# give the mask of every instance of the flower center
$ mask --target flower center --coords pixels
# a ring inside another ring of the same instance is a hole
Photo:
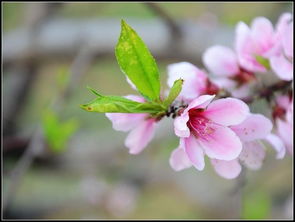
[[[205,109],[193,109],[189,111],[189,120],[187,124],[190,129],[192,133],[196,138],[200,138],[201,137],[203,138],[208,135],[214,132],[214,130],[211,126],[211,121],[203,116],[202,114],[204,110]]]
[[[248,83],[256,79],[255,75],[254,74],[254,73],[248,71],[241,68],[240,67],[240,72],[236,75],[233,77],[231,78],[236,81],[240,86],[246,83]]]

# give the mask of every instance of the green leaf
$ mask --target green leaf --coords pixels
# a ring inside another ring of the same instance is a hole
[[[99,97],[102,97],[102,95],[97,92],[97,91],[92,88],[88,86],[87,85],[87,89],[88,89],[94,94]]]
[[[100,96],[88,103],[80,106],[83,109],[90,112],[109,113],[157,113],[165,110],[165,107],[164,107],[159,104],[151,103],[141,103],[127,99],[127,98],[116,96]]]
[[[255,56],[256,61],[267,69],[268,69],[272,68],[270,67],[270,63],[268,59],[262,56],[258,55]]]
[[[164,103],[164,106],[168,107],[177,97],[181,91],[182,90],[182,86],[184,81],[183,79],[179,79],[175,81],[171,89],[170,90],[168,97],[164,100],[163,105]]]
[[[116,57],[121,69],[123,73],[125,73],[138,90],[147,100],[151,101],[160,102],[160,86],[159,73],[157,65],[154,59],[146,46],[142,40],[137,34],[126,22],[122,20],[121,25],[121,33],[115,51]]]
[[[243,194],[244,199],[243,203],[242,216],[243,219],[266,219],[270,216],[271,206],[271,200],[269,194],[262,190],[257,190],[257,191],[249,193],[246,194],[248,195]]]
[[[61,152],[65,150],[67,143],[69,139],[77,129],[78,127],[78,122],[74,119],[70,119],[66,121],[62,122],[59,120],[57,115],[52,111],[47,110],[43,116],[42,126],[43,126],[44,135],[46,140],[49,145],[49,148],[54,152]]]

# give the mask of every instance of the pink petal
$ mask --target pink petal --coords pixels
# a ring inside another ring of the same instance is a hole
[[[238,159],[235,159],[230,161],[226,161],[222,160],[212,159],[211,162],[217,174],[227,179],[233,179],[237,177],[240,173],[242,169],[240,163],[239,165]]]
[[[156,123],[154,119],[150,119],[145,121],[144,121],[131,131],[128,135],[125,141],[125,146],[129,148],[129,153],[132,154],[137,154],[141,152],[147,145],[150,142],[154,135],[154,132]]]
[[[244,121],[249,114],[249,107],[242,101],[238,99],[232,98],[226,98],[224,99],[219,99],[217,100],[212,102],[203,113],[204,116],[209,119],[216,123],[227,126],[234,125],[238,124]]]
[[[239,158],[243,163],[245,166],[253,170],[257,170],[260,168],[261,168],[263,161],[265,157],[265,152],[264,148],[261,144],[256,141],[251,141],[253,142],[244,142],[243,145],[243,149],[239,157]]]
[[[281,46],[284,44],[283,41],[287,40],[286,37],[288,38],[286,35],[286,31],[288,27],[289,22],[291,21],[292,17],[291,13],[283,13],[280,17],[278,21],[276,26],[275,41],[275,45],[272,50],[273,51],[271,55],[270,53],[270,56],[279,55],[281,52]],[[291,36],[293,34],[292,32]],[[292,47],[293,49],[293,46]]]
[[[137,91],[137,88],[136,87],[128,77],[129,76],[126,76],[126,80],[131,87],[133,89]]]
[[[214,99],[215,95],[203,95],[201,96],[200,96],[192,101],[186,109],[187,113],[190,109],[195,108],[203,108],[203,109],[207,107],[210,102]]]
[[[266,141],[272,145],[272,146],[277,152],[276,158],[279,159],[280,159],[284,158],[286,151],[286,150],[285,146],[283,142],[279,137],[274,134],[270,134],[265,137],[265,139]]]
[[[181,116],[177,117],[174,121],[174,131],[177,136],[182,137],[189,137],[190,133],[190,131],[188,127],[187,128],[187,123],[189,119],[189,116],[187,112],[184,112]]]
[[[258,17],[253,20],[251,28],[251,36],[253,40],[255,43],[256,48],[255,50],[258,55],[262,55],[272,48],[274,44],[274,32],[272,24],[269,20],[263,17]]]
[[[239,72],[239,66],[237,57],[235,53],[230,48],[218,45],[211,47],[206,50],[203,56],[203,61],[205,65],[209,70],[211,72],[216,75],[225,76],[233,76]]]
[[[195,168],[201,171],[202,170],[204,169],[205,165],[204,157],[204,153],[200,145],[196,139],[192,134],[190,137],[183,139],[184,141],[185,153],[186,151],[187,156]]]
[[[293,58],[293,22],[291,22],[286,29],[282,39],[283,48],[286,55],[287,56],[291,58]]]
[[[264,67],[257,62],[255,58],[255,54],[259,54],[256,49],[257,47],[254,40],[252,39],[251,32],[249,28],[245,23],[241,22],[239,22],[236,27],[236,37],[235,46],[240,66],[241,66],[249,71],[254,72],[264,72],[266,71],[265,67]]]
[[[125,98],[138,102],[142,103],[146,101],[145,100],[143,97],[135,95],[128,95],[123,97],[125,97]]]
[[[179,94],[178,99],[182,99],[182,100],[190,102],[193,99],[199,96],[206,91],[207,83],[207,74],[192,64],[187,62],[182,62],[178,63],[172,64],[168,66],[168,86],[171,88],[173,85],[174,81],[180,79],[180,78],[184,80],[184,81],[181,93]]]
[[[258,139],[262,139],[268,135],[272,129],[273,125],[271,121],[267,118],[260,114],[250,114],[241,124],[234,126],[229,127],[236,133],[243,142],[252,141]]]
[[[283,141],[286,147],[290,154],[293,154],[293,128],[292,123],[290,123],[286,121],[280,120],[282,119],[277,119],[276,122],[277,126],[277,130],[278,134]]]
[[[138,114],[120,113],[105,113],[106,117],[112,122],[112,126],[115,130],[120,131],[126,132],[134,128],[143,121],[147,116],[147,114]]]
[[[281,40],[281,36],[284,35],[284,33],[289,23],[292,19],[292,14],[290,13],[283,13],[279,18],[277,23],[276,26],[276,35],[280,35],[280,38],[279,36],[278,40]]]
[[[174,150],[171,154],[169,161],[170,165],[175,171],[179,171],[190,167],[192,166],[191,162],[188,157],[185,151],[184,152],[184,148],[180,145],[179,147]]]
[[[278,96],[277,96],[275,101],[278,105],[280,107],[285,109],[286,110],[288,109],[291,103],[290,99],[288,95],[280,95]]]
[[[236,98],[242,99],[245,98],[250,95],[252,85],[253,85],[255,84],[247,83],[249,84],[244,84],[236,88],[231,91],[231,95]],[[256,85],[256,82],[255,83]]]
[[[289,61],[282,55],[282,54],[278,56],[274,56],[270,58],[270,63],[271,67],[273,70],[277,75],[280,79],[288,81],[293,79],[293,66],[291,62]]]
[[[225,90],[230,91],[236,87],[237,85],[236,81],[226,78],[220,77],[221,78],[217,78],[211,79],[211,83],[212,82],[220,88],[223,89],[227,89]]]
[[[215,158],[221,160],[232,160],[238,157],[242,149],[242,144],[240,140],[236,134],[229,128],[218,124],[212,123],[208,123],[206,126],[206,130],[203,136],[198,138],[197,138],[199,143],[200,143],[204,150],[207,155],[211,158]]]
[[[188,111],[193,108],[203,108],[207,107],[207,106],[215,96],[215,95],[204,95],[197,98],[190,103],[188,107],[184,110],[182,114],[174,120],[174,131],[177,136],[182,137],[189,137],[190,133],[190,131],[188,127],[187,128],[187,123],[189,119],[189,116]]]
[[[143,114],[139,114],[119,113],[105,113],[106,116],[112,123],[113,128],[118,131],[123,131],[125,132],[130,130],[137,126],[137,125],[147,117],[147,114],[141,113]],[[138,102],[143,102],[145,101],[143,97],[135,95],[128,95],[123,97]]]

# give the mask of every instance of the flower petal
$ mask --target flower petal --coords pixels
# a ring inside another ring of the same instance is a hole
[[[237,84],[236,81],[226,78],[220,77],[221,78],[217,78],[211,79],[211,83],[212,82],[220,88],[225,89],[228,91],[230,91],[235,88],[236,88]]]
[[[144,121],[144,120],[147,115],[148,114],[140,114],[114,113],[105,113],[106,117],[112,122],[112,126],[115,130],[120,131],[126,132],[136,127],[140,122]]]
[[[189,116],[187,112],[185,113],[184,113],[180,116],[175,119],[174,122],[174,131],[177,136],[182,137],[189,137],[190,133],[190,131],[188,127],[187,128],[187,123],[189,119]]]
[[[264,17],[258,17],[253,20],[251,27],[251,36],[253,40],[254,42],[255,40],[255,46],[256,46],[255,50],[257,54],[262,55],[272,48],[275,42],[274,41],[274,32],[272,24],[269,20]]]
[[[190,63],[186,62],[182,62],[178,63],[172,64],[168,66],[168,85],[171,89],[175,80],[181,79],[180,78],[184,80],[181,93],[179,94],[178,98],[188,102],[195,98],[199,96],[206,91],[208,78],[206,73],[197,67]]]
[[[132,95],[123,96],[126,98],[137,102],[141,102],[141,103],[145,102],[145,99],[144,98],[140,96],[134,95],[130,94]]]
[[[202,170],[204,169],[205,165],[204,157],[204,153],[200,145],[196,139],[192,134],[190,137],[182,139],[184,140],[184,146],[187,156],[195,168],[201,171]]]
[[[293,20],[289,25],[288,23],[288,27],[287,27],[283,36],[282,42],[284,51],[287,56],[291,58],[293,58]]]
[[[174,120],[174,131],[177,136],[182,137],[189,137],[190,133],[190,131],[188,127],[187,128],[187,123],[189,119],[189,116],[188,111],[193,108],[205,108],[211,101],[215,96],[216,95],[204,95],[197,98],[190,103],[188,107],[184,110],[182,114]]]
[[[251,31],[248,26],[244,23],[243,22],[239,22],[236,27],[236,36],[235,47],[237,54],[240,66],[241,66],[249,71],[254,72],[265,72],[266,68],[264,67],[256,61],[255,57],[252,57],[259,53],[256,52],[256,46],[251,36]]]
[[[271,121],[269,119],[264,116],[260,114],[250,114],[241,124],[229,127],[239,136],[239,137],[243,142],[252,141],[258,139],[262,139],[268,135],[272,129],[273,125]]]
[[[226,161],[222,160],[212,159],[211,162],[217,174],[227,179],[233,179],[237,177],[240,173],[242,169],[240,163],[239,165],[238,159],[235,159],[230,161]]]
[[[191,162],[188,157],[185,151],[184,152],[184,147],[181,146],[181,143],[180,146],[174,150],[173,151],[171,154],[169,161],[170,165],[175,171],[179,171],[190,167],[192,166]]]
[[[286,150],[285,146],[283,142],[277,135],[274,134],[270,134],[265,137],[265,139],[266,141],[272,145],[272,146],[277,152],[276,158],[279,159],[280,159],[284,158],[286,151]]]
[[[293,79],[293,67],[292,63],[285,58],[281,53],[279,56],[274,56],[270,58],[270,65],[273,70],[277,75],[280,79],[288,81]]]
[[[286,147],[290,154],[293,154],[293,129],[292,122],[290,123],[286,121],[280,120],[282,119],[277,119],[276,122],[277,126],[277,130],[278,134],[283,141]]]
[[[197,138],[203,149],[207,155],[211,158],[215,158],[221,160],[232,160],[238,157],[242,149],[242,144],[240,140],[236,134],[229,128],[218,124],[212,123],[207,123],[204,135],[200,136],[202,137]]]
[[[142,121],[147,117],[147,114],[142,113],[138,114],[122,113],[105,113],[106,117],[112,122],[112,126],[115,130],[120,131],[126,132],[134,128],[135,127]],[[138,102],[143,102],[145,101],[144,98],[136,95],[128,95],[123,97]]]
[[[216,75],[225,76],[233,76],[239,72],[239,68],[238,61],[236,54],[230,48],[219,45],[218,45],[210,47],[206,50],[203,56],[203,61],[205,65],[209,70],[211,72]]]
[[[133,89],[137,91],[137,88],[136,87],[128,77],[126,74],[126,80],[131,87]]]
[[[253,142],[244,142],[243,145],[243,149],[239,157],[239,158],[243,163],[245,166],[253,170],[257,170],[261,167],[265,156],[265,152],[264,148],[261,144],[256,141],[251,141]]]
[[[185,111],[187,112],[191,109],[194,108],[206,108],[210,102],[214,99],[215,95],[204,95],[200,96],[192,101],[186,109]]]
[[[203,115],[207,118],[219,124],[224,125],[226,126],[239,124],[245,120],[249,113],[249,107],[242,101],[238,99],[232,98],[226,98],[222,99],[219,99],[215,101],[208,105],[207,109],[203,112]]]
[[[125,146],[129,148],[129,153],[132,154],[137,154],[141,152],[147,145],[150,142],[154,135],[155,126],[156,124],[155,119],[148,119],[150,120],[146,120],[141,123],[129,133],[125,141]]]

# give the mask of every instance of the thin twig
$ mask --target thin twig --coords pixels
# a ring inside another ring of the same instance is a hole
[[[161,18],[162,18],[165,23],[166,23],[169,28],[172,38],[175,38],[180,39],[182,36],[181,28],[180,27],[174,19],[164,10],[157,4],[156,3],[152,3],[148,2],[149,3],[143,3],[147,6],[156,14]]]
[[[28,169],[29,169],[35,158],[37,156],[43,151],[44,147],[44,143],[42,133],[41,126],[38,126],[38,128],[33,135],[27,148],[24,153],[21,157],[12,171],[10,175],[10,185],[6,194],[4,197],[3,203],[3,207],[4,211],[6,211],[14,199],[17,190],[20,185],[23,178]]]
[[[273,84],[256,90],[253,95],[242,100],[245,102],[249,104],[254,102],[255,100],[260,99],[266,99],[267,102],[271,102],[273,97],[275,96],[275,93],[280,92],[285,92],[291,89],[292,81],[286,81],[282,80]]]
[[[25,174],[30,167],[36,157],[44,151],[44,139],[42,133],[42,129],[40,125],[33,135],[30,143],[26,150],[15,167],[12,171],[10,177],[10,186],[7,193],[6,197],[4,200],[4,212],[12,202],[17,191]],[[63,92],[55,99],[53,101],[50,106],[57,110],[64,105],[73,93],[78,83],[80,82],[81,78],[91,64],[93,60],[93,54],[91,48],[86,46],[80,50],[78,55],[76,57],[71,66],[71,70],[68,84]]]

